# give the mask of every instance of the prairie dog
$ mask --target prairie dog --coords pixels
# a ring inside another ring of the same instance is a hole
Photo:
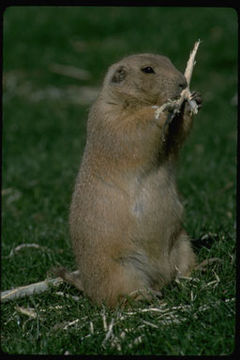
[[[183,208],[178,195],[175,180],[175,166],[178,152],[191,128],[192,116],[187,102],[183,104],[180,114],[170,121],[171,107],[157,118],[156,109],[170,99],[176,99],[187,85],[185,77],[178,71],[167,57],[153,54],[139,54],[126,57],[109,68],[98,97],[90,110],[87,127],[87,140],[72,199],[69,222],[73,248],[79,273],[77,277],[64,276],[95,302],[115,306],[122,297],[142,289],[159,290],[179,274],[187,275],[195,265],[195,256],[191,247],[189,238],[182,226]],[[202,101],[197,93],[193,93],[193,97],[198,104]]]

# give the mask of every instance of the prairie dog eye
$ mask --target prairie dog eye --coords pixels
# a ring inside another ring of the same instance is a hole
[[[155,72],[151,66],[145,66],[147,67],[143,67],[141,70],[142,72],[147,73],[155,73]]]

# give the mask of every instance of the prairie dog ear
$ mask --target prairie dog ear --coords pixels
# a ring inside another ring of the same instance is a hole
[[[122,65],[118,67],[115,71],[113,76],[112,77],[111,82],[114,83],[118,83],[122,82],[125,78],[127,74],[127,72],[126,67],[125,67]]]

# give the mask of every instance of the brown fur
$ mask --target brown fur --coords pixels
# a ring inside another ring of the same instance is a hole
[[[159,55],[147,54],[128,56],[110,67],[105,79],[100,93],[89,114],[86,145],[72,200],[70,215],[70,229],[73,247],[79,272],[78,280],[67,278],[95,302],[115,306],[120,298],[139,289],[152,289],[157,291],[179,274],[184,275],[188,274],[195,264],[195,256],[192,250],[188,236],[182,227],[183,208],[176,189],[175,178],[175,165],[178,151],[189,132],[192,124],[192,119],[188,105],[184,103],[181,113],[166,126],[170,110],[164,112],[157,120],[155,115],[156,107],[160,106],[170,99],[177,99],[186,84],[184,76],[175,68],[168,58]],[[147,67],[152,67],[155,73],[146,73],[141,70]]]

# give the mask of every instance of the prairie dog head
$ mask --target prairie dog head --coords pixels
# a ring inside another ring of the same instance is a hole
[[[187,85],[186,80],[182,73],[178,71],[167,57],[159,55],[149,54],[140,54],[129,56],[114,64],[110,67],[103,83],[103,93],[106,94],[109,102],[118,103],[122,103],[123,106],[152,105],[161,105],[170,99],[174,99],[178,98],[181,92]]]

